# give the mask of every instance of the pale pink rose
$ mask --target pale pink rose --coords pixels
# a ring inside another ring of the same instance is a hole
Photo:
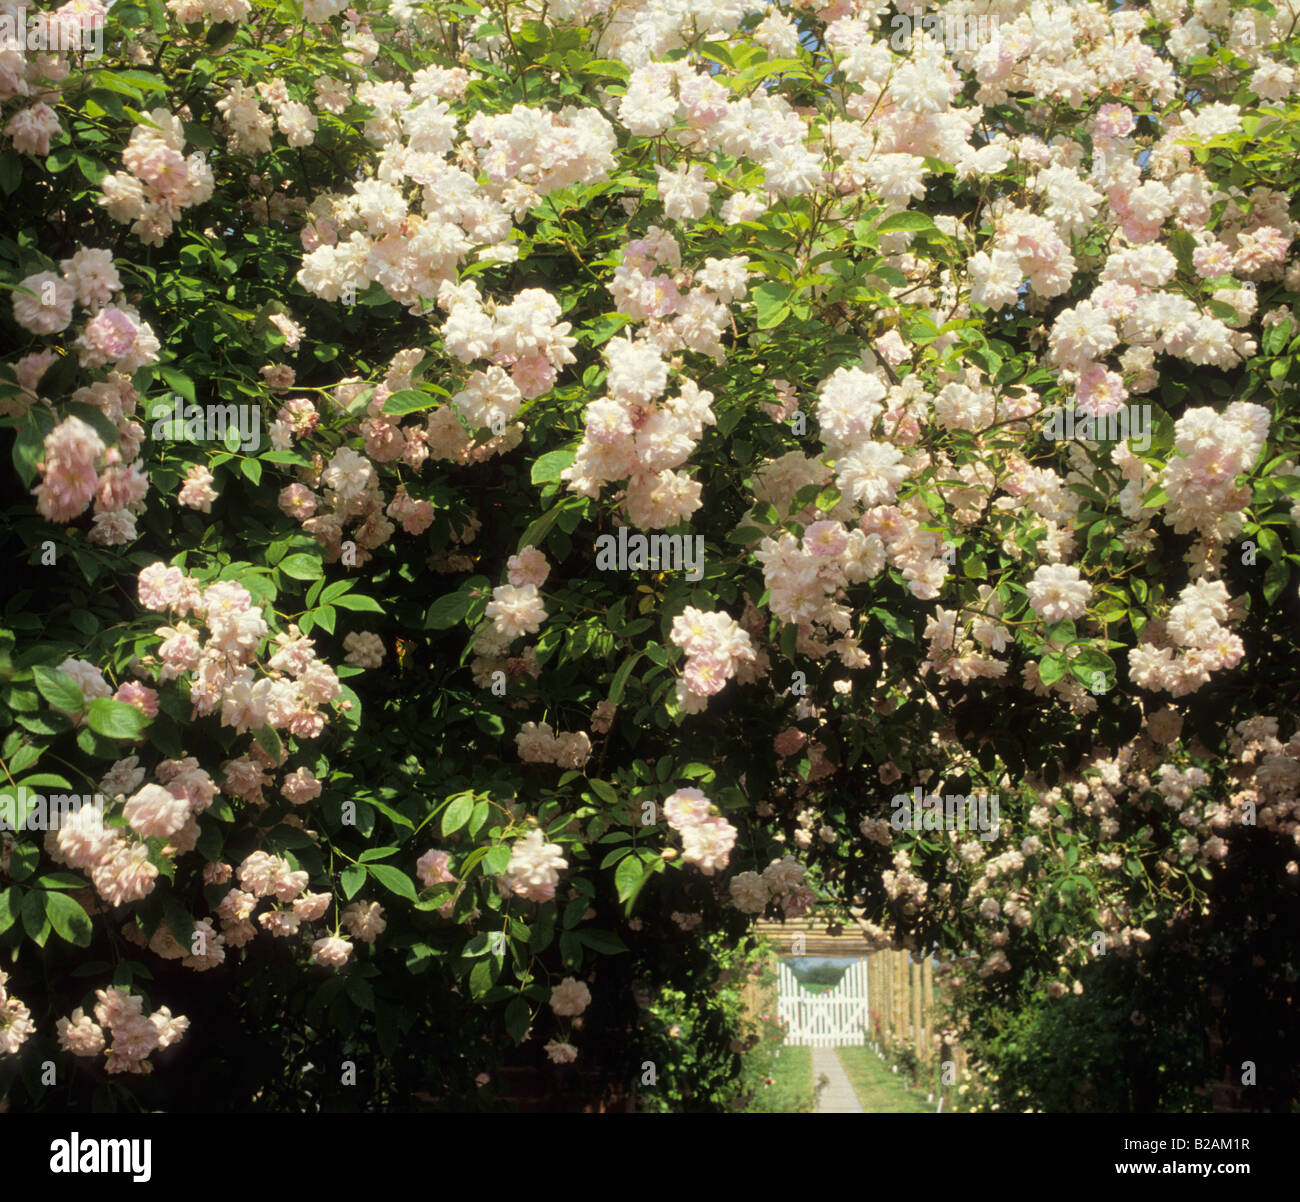
[[[166,789],[158,785],[146,784],[127,801],[123,813],[132,829],[145,838],[166,838],[178,832],[190,816],[190,807],[185,799],[175,797]]]
[[[317,920],[325,914],[333,900],[332,895],[325,893],[306,893],[292,902],[294,916],[301,921],[308,922]]]
[[[380,904],[376,902],[355,901],[344,910],[341,916],[341,922],[357,940],[372,944],[387,927]]]
[[[79,1057],[94,1057],[104,1050],[105,1045],[104,1032],[80,1007],[72,1012],[71,1018],[59,1018],[56,1027],[60,1049]]]
[[[709,819],[711,811],[711,802],[700,790],[693,788],[683,788],[677,790],[664,801],[663,809],[666,820],[673,829],[680,831]]]
[[[317,939],[312,945],[313,956],[317,963],[329,968],[339,969],[346,964],[352,953],[353,947],[351,943],[341,938],[334,936]]]
[[[588,986],[572,977],[565,977],[558,986],[553,987],[549,1005],[557,1016],[566,1017],[580,1015],[586,1010],[592,1000]]]
[[[303,805],[321,795],[322,788],[321,783],[307,767],[300,767],[285,777],[280,786],[281,792],[292,805]]]
[[[561,1042],[553,1039],[546,1044],[544,1049],[550,1061],[557,1064],[566,1064],[574,1062],[578,1056],[578,1049],[573,1045],[566,1042]]]
[[[37,335],[47,335],[60,332],[70,325],[76,289],[55,272],[46,271],[33,274],[21,280],[18,286],[34,294],[30,296],[16,291],[12,294],[14,317],[20,326]]]
[[[417,875],[423,887],[427,888],[438,884],[455,882],[455,878],[449,870],[450,853],[442,850],[432,849],[422,855],[417,862],[416,867]]]
[[[184,483],[177,497],[180,504],[196,509],[204,513],[211,513],[211,504],[220,495],[212,487],[214,477],[208,468],[202,465],[194,465],[188,469]]]
[[[529,546],[507,559],[508,582],[515,587],[530,585],[540,589],[549,574],[550,568],[543,553],[537,547]]]
[[[114,695],[114,699],[134,706],[150,719],[156,717],[158,712],[158,695],[156,691],[136,682],[126,682],[120,686]]]

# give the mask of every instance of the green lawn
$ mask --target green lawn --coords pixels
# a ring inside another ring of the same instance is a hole
[[[770,1074],[773,1084],[760,1087],[747,1109],[750,1113],[805,1113],[813,1110],[814,1083],[812,1077],[812,1049],[807,1047],[785,1046],[773,1060]]]
[[[840,1046],[835,1050],[866,1113],[911,1113],[935,1111],[937,1103],[927,1103],[923,1092],[905,1090],[901,1078],[888,1070],[869,1046]]]

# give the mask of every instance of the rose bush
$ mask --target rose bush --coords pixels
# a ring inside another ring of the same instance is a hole
[[[1158,961],[1188,988],[1245,956],[1255,972],[1221,1018],[1232,1051],[1293,987],[1300,758],[1291,650],[1297,608],[1296,175],[1300,115],[1296,0],[1119,6],[957,0],[941,6],[943,38],[896,36],[919,8],[870,3],[391,3],[75,0],[49,15],[3,6],[0,276],[11,295],[0,406],[14,449],[3,514],[16,579],[0,632],[0,745],[13,817],[0,860],[0,942],[10,949],[0,1069],[15,1106],[492,1106],[501,1064],[593,1073],[612,1091],[643,1080],[654,995],[699,1014],[700,1096],[727,1105],[740,1016],[691,999],[730,964],[715,940],[743,941],[755,913],[802,915],[818,897],[861,918],[867,945],[946,948],[966,1038],[978,1045],[1000,1009],[1097,981],[1118,997]],[[999,795],[997,836],[890,823],[911,791]],[[1279,1034],[1267,1105],[1294,1097],[1296,1056]],[[50,831],[34,796],[104,797]],[[57,38],[99,27],[103,55]]]

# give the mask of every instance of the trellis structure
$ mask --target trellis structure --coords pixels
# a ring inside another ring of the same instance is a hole
[[[803,988],[788,965],[782,962],[778,966],[778,1017],[786,1029],[785,1044],[799,1046],[829,1046],[862,1045],[866,1044],[869,1007],[867,961],[858,958],[849,968],[836,988],[820,994],[813,994]]]

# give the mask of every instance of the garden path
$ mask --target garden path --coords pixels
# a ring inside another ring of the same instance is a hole
[[[824,1073],[831,1083],[819,1094],[816,1113],[864,1113],[845,1071],[833,1047],[813,1047],[812,1052],[813,1081],[818,1081]]]

